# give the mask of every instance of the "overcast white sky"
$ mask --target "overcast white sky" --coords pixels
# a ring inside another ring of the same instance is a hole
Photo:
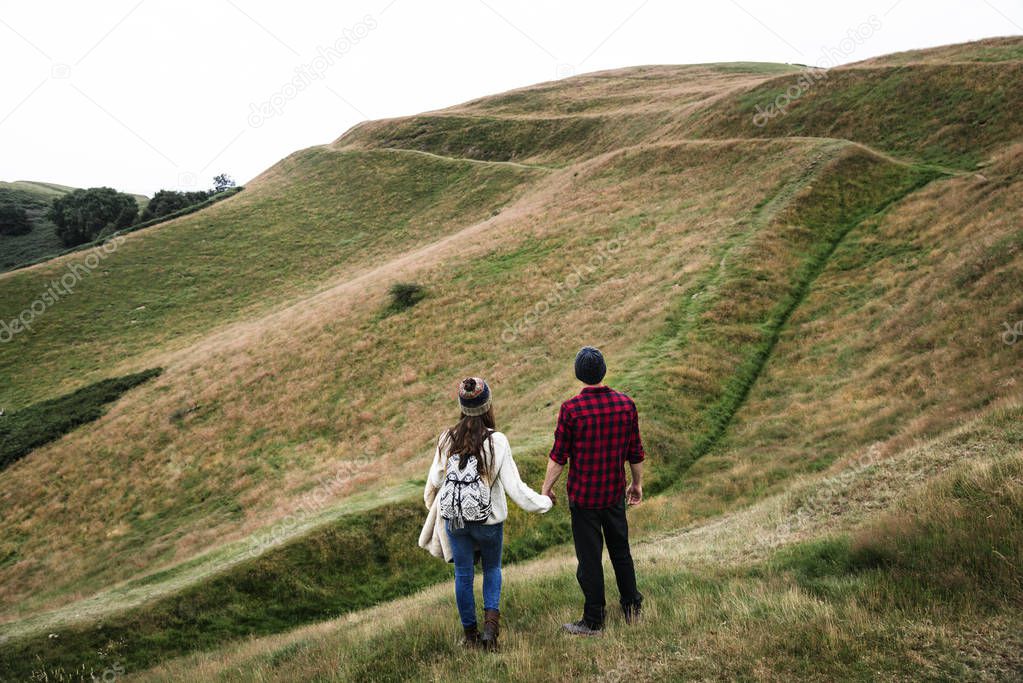
[[[770,61],[829,65],[824,51],[845,63],[895,51],[1005,35],[1023,35],[1022,0],[861,0],[850,2],[754,0],[517,2],[498,0],[312,2],[301,0],[113,0],[49,2],[0,1],[0,58],[5,82],[0,90],[0,180],[41,180],[77,186],[106,186],[151,195],[156,189],[206,188],[216,172],[227,172],[243,183],[294,150],[331,141],[360,120],[411,114],[571,74],[640,64],[727,61]],[[864,40],[844,40],[864,24],[875,27]],[[288,85],[296,79],[309,85],[299,90]]]

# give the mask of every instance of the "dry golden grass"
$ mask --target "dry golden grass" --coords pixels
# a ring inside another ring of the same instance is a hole
[[[26,611],[66,602],[68,589],[91,593],[102,586],[241,538],[291,512],[311,485],[342,470],[351,475],[332,500],[340,502],[350,491],[422,477],[422,455],[453,415],[447,388],[460,375],[479,371],[494,383],[502,425],[514,440],[544,438],[552,426],[556,403],[573,392],[570,358],[584,339],[603,345],[619,374],[636,356],[638,344],[658,328],[671,291],[686,284],[691,273],[728,235],[729,218],[747,215],[762,196],[802,169],[804,156],[821,144],[817,141],[664,144],[606,155],[556,174],[496,216],[335,285],[259,319],[230,325],[185,350],[149,355],[148,362],[168,367],[161,379],[119,402],[105,418],[45,448],[4,473],[2,499],[15,512],[3,525],[27,539],[20,547],[23,560],[1,569],[3,604]],[[423,283],[431,295],[410,312],[379,319],[388,284],[410,278]],[[518,321],[574,273],[582,267],[581,282],[510,344],[501,340],[504,326]],[[748,182],[737,192],[719,166],[743,166]],[[108,520],[133,518],[145,524],[112,536]],[[591,257],[619,236],[623,243],[588,272]],[[185,405],[199,408],[177,423],[167,417]],[[90,459],[58,457],[69,452],[91,453]]]
[[[688,138],[689,120],[694,112],[733,93],[741,92],[778,75],[797,71],[790,65],[762,63],[718,64],[638,67],[587,74],[570,79],[531,86],[412,117],[361,123],[333,143],[334,148],[357,150],[384,148],[399,148],[433,152],[456,157],[560,166],[632,145]]]
[[[696,465],[689,475],[692,507],[701,509],[751,501],[767,492],[784,488],[791,473],[813,471],[875,452],[892,452],[967,420],[998,400],[1021,397],[1019,346],[1003,342],[1004,325],[1023,319],[1023,240],[1019,229],[1023,218],[1023,145],[1009,148],[982,176],[973,174],[941,180],[907,198],[884,215],[859,227],[848,237],[789,324],[773,356],[722,447]]]
[[[730,63],[693,65],[656,65],[588,73],[563,81],[542,83],[471,101],[441,110],[437,113],[482,114],[513,117],[517,115],[569,116],[578,114],[676,112],[698,102],[704,103],[726,91],[747,88],[775,75],[796,70],[794,66],[772,63]]]
[[[0,619],[11,634],[108,614],[202,579],[237,560],[248,538],[294,512],[304,521],[284,534],[297,535],[384,490],[402,496],[401,484],[420,478],[434,435],[454,417],[450,388],[461,374],[484,374],[494,385],[499,422],[521,454],[544,452],[559,402],[575,391],[569,360],[582,342],[600,345],[611,360],[609,381],[629,391],[677,385],[708,395],[742,362],[742,348],[768,332],[761,314],[785,294],[817,225],[787,210],[833,185],[851,165],[904,171],[908,164],[846,141],[818,138],[688,140],[697,114],[745,97],[751,89],[792,68],[782,65],[703,65],[604,72],[487,98],[419,117],[363,124],[330,145],[297,153],[263,175],[239,196],[194,217],[134,235],[118,256],[143,280],[177,264],[149,262],[186,234],[213,268],[188,273],[216,281],[217,266],[238,275],[219,296],[181,303],[154,329],[134,333],[91,321],[89,304],[55,323],[5,394],[26,402],[104,374],[162,364],[165,374],[119,401],[105,417],[34,453],[0,475],[0,552]],[[561,659],[549,631],[576,609],[565,597],[537,610],[548,592],[574,596],[566,549],[554,549],[541,561],[509,569],[511,605],[521,610],[499,662],[505,678],[586,676],[600,669],[613,678],[781,678],[767,653],[783,645],[763,620],[834,658],[856,648],[855,633],[870,634],[864,655],[875,672],[893,666],[892,651],[922,654],[918,642],[950,638],[941,624],[887,622],[855,602],[832,605],[780,578],[753,579],[733,573],[791,543],[854,527],[971,451],[961,443],[985,443],[966,427],[942,442],[915,445],[1018,396],[1018,347],[1001,344],[1002,323],[1023,319],[1020,232],[1022,146],[1003,147],[982,175],[961,174],[918,191],[852,230],[798,306],[725,438],[689,470],[672,494],[650,499],[633,516],[642,568],[654,583],[650,624],[608,645],[586,644],[578,657]],[[168,664],[153,673],[172,681],[375,677],[373,648],[383,647],[383,661],[407,659],[420,678],[481,677],[489,663],[445,657],[451,644],[449,587],[437,587],[415,597],[332,622]],[[216,263],[228,254],[202,244],[259,220],[276,247],[230,255],[237,267]],[[657,419],[656,438],[700,413],[687,394],[640,408]],[[384,316],[387,287],[400,280],[420,283],[429,295],[411,310]],[[698,295],[693,335],[664,336],[682,298]],[[121,583],[205,554],[192,569],[143,589]],[[65,262],[0,279],[2,290],[27,292]],[[329,496],[309,514],[305,501],[324,479],[335,479]],[[324,235],[352,241],[336,264]],[[918,150],[903,139],[879,137],[902,154]],[[855,128],[867,145],[881,118]],[[357,170],[342,184],[332,172],[350,163]],[[1001,129],[985,137],[985,150],[1004,141]],[[6,371],[29,356],[0,356]],[[628,653],[645,642],[641,664]]]

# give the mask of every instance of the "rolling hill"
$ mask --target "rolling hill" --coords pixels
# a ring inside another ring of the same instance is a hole
[[[6,271],[20,264],[29,262],[47,254],[55,254],[63,250],[64,246],[56,234],[54,225],[45,218],[45,214],[48,210],[53,199],[70,192],[75,188],[59,185],[26,181],[0,182],[0,190],[13,195],[25,208],[33,227],[32,231],[23,235],[0,235],[0,272]]]
[[[0,321],[17,318],[65,271],[86,268],[74,291],[33,316],[31,328],[0,344],[0,407],[27,411],[100,382],[160,367],[160,376],[129,390],[101,415],[0,470],[0,677],[77,677],[115,668],[141,680],[516,679],[607,675],[623,678],[1011,678],[1023,675],[1019,644],[1023,596],[1023,405],[1018,378],[1023,345],[1011,337],[1023,309],[1023,38],[1006,38],[906,53],[833,69],[761,126],[754,119],[804,75],[796,66],[753,63],[634,67],[546,83],[411,117],[362,123],[329,144],[295,152],[266,171],[238,194],[193,214],[127,235],[93,268],[79,252],[0,276]],[[651,604],[646,623],[567,652],[554,630],[578,608],[566,511],[528,518],[514,511],[508,525],[507,642],[492,661],[458,653],[446,568],[413,545],[423,517],[420,488],[436,433],[454,418],[450,388],[462,374],[481,374],[494,384],[497,415],[526,474],[538,482],[559,402],[575,392],[570,360],[582,343],[598,344],[609,358],[609,382],[636,398],[650,458],[648,500],[631,513],[639,571]],[[395,283],[418,283],[427,296],[395,313],[387,294]]]
[[[16,198],[25,209],[33,226],[32,232],[22,235],[0,235],[0,273],[65,251],[66,247],[56,235],[56,226],[44,217],[53,200],[76,189],[72,187],[50,183],[30,181],[18,181],[10,182],[0,181],[0,194],[9,194]],[[149,199],[142,195],[134,195],[142,210]]]

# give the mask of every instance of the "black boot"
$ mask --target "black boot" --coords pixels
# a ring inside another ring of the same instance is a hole
[[[622,608],[626,623],[629,625],[634,625],[640,622],[642,615],[642,602],[634,602],[636,603],[624,604],[623,603]]]
[[[483,632],[480,641],[483,648],[489,650],[497,649],[500,626],[500,615],[499,610],[493,609],[486,609],[484,612],[484,623]]]
[[[584,609],[584,613],[583,617],[580,621],[564,624],[562,628],[573,635],[586,636],[598,635],[602,632],[605,620],[606,613],[604,608],[594,609]]]

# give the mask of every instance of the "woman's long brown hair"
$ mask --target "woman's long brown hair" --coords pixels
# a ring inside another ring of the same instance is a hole
[[[448,458],[452,455],[459,455],[459,469],[464,469],[469,457],[476,456],[480,475],[486,480],[490,481],[493,453],[492,435],[495,430],[495,420],[492,407],[485,413],[478,416],[462,415],[460,420],[446,432],[443,450],[446,464]],[[484,448],[484,443],[489,444],[489,458]]]

